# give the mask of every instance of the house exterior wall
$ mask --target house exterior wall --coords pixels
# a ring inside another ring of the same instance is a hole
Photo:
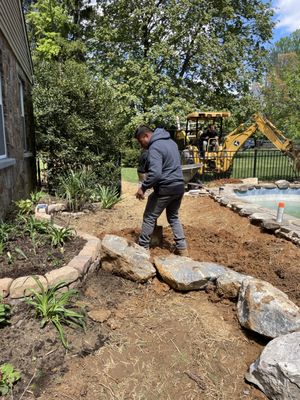
[[[31,89],[31,83],[27,73],[21,66],[19,60],[2,31],[0,26],[0,65],[2,96],[5,135],[7,152],[7,157],[0,159],[0,219],[4,217],[13,201],[22,198],[26,198],[30,192],[35,189],[36,181],[34,150],[33,114],[32,110]],[[19,83],[21,80],[24,90],[25,127],[28,145],[25,152],[24,148],[20,100],[20,94]]]

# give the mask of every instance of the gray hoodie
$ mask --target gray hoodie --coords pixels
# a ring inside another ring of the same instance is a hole
[[[161,128],[157,128],[154,132],[150,140],[148,147],[147,168],[146,167],[147,177],[142,186],[142,190],[145,192],[148,188],[153,188],[156,193],[163,195],[184,194],[184,181],[181,166],[179,150],[176,143],[171,138],[169,133],[165,130]]]

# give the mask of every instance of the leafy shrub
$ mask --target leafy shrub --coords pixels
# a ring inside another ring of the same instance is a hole
[[[33,205],[34,205],[32,201],[29,199],[25,199],[20,200],[15,202],[15,203],[18,209],[18,214],[21,215],[29,215],[32,211]]]
[[[122,166],[125,167],[132,167],[134,168],[138,166],[138,162],[140,154],[140,149],[136,148],[125,147],[123,151],[122,152]]]
[[[63,293],[58,292],[65,284],[63,281],[45,290],[39,279],[35,278],[36,281],[40,289],[40,293],[32,289],[32,296],[26,300],[30,305],[34,307],[38,317],[42,318],[41,325],[42,329],[48,322],[52,322],[59,334],[60,340],[65,348],[69,348],[68,342],[67,342],[62,325],[64,324],[75,327],[81,326],[79,327],[85,328],[84,315],[76,312],[70,309],[70,299],[79,292],[73,289]]]
[[[99,185],[94,189],[93,193],[93,197],[95,201],[100,202],[102,208],[105,209],[111,209],[114,205],[120,201],[121,201],[121,199],[118,192],[116,188],[107,187]]]
[[[67,207],[72,211],[77,211],[81,209],[89,200],[91,196],[93,185],[94,187],[96,178],[94,172],[84,169],[75,171],[71,170],[60,177],[57,192],[58,196],[67,200]]]
[[[35,192],[31,192],[30,195],[30,199],[32,203],[36,205],[41,199],[42,197],[43,199],[44,193],[45,192],[39,191]]]
[[[11,314],[11,309],[9,305],[4,303],[3,300],[3,299],[0,295],[0,326],[6,325],[10,323],[9,322]]]
[[[19,380],[21,376],[19,371],[15,371],[13,366],[11,365],[13,364],[6,363],[1,365],[0,366],[0,395],[3,396],[7,395],[11,390],[15,382]]]
[[[56,247],[59,246],[63,246],[66,240],[73,236],[73,229],[68,227],[58,228],[52,225],[50,227],[49,234],[49,238],[50,236],[52,246]]]

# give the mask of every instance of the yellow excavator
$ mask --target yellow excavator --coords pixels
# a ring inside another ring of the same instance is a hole
[[[291,140],[286,138],[281,131],[274,126],[271,122],[257,113],[253,115],[247,124],[242,124],[225,136],[223,136],[223,119],[230,116],[230,112],[194,112],[187,115],[186,130],[178,129],[175,135],[175,139],[181,151],[182,157],[182,167],[187,183],[194,176],[196,172],[202,174],[206,172],[211,172],[222,173],[229,172],[233,164],[233,160],[237,152],[257,131],[263,135],[278,149],[288,156],[291,160],[296,170],[300,171],[300,150],[295,149]],[[210,123],[210,127],[219,124],[218,135],[208,137],[203,129],[203,123]]]

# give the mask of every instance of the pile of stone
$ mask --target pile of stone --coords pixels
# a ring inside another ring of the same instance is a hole
[[[198,262],[186,257],[172,255],[164,257],[155,257],[152,264],[150,254],[139,246],[115,235],[106,235],[102,242],[101,258],[102,268],[120,276],[138,282],[143,282],[153,278],[156,273],[172,288],[179,291],[203,290],[214,285],[215,289],[219,296],[237,301],[237,316],[241,326],[267,338],[273,339],[267,345],[259,357],[250,367],[249,371],[246,375],[246,379],[258,386],[271,400],[300,400],[300,310],[293,302],[289,300],[287,295],[267,282],[235,272],[219,264],[207,262]]]

